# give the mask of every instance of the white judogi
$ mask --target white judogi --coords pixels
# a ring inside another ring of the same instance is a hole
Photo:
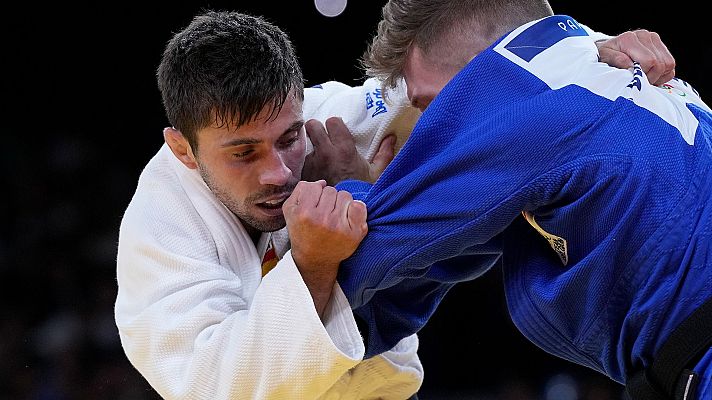
[[[280,260],[275,268],[262,278],[261,256],[238,219],[211,193],[197,171],[186,168],[164,144],[142,172],[136,192],[125,213],[121,224],[117,264],[118,294],[115,307],[115,316],[123,347],[130,361],[162,397],[169,399],[404,399],[416,392],[422,383],[423,371],[417,355],[418,339],[413,334],[385,354],[363,361],[364,345],[348,302],[337,283],[322,322],[315,310],[312,298],[287,249],[286,230],[272,234]],[[407,107],[402,92],[390,95],[395,103],[379,105],[374,97],[379,83],[369,79],[363,87],[352,88],[336,82],[305,90],[305,118],[323,119],[340,114],[354,133],[359,151],[372,159],[382,137],[389,133],[400,133],[399,145],[404,140],[418,115]]]

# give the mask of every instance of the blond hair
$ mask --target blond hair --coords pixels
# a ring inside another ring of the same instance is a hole
[[[377,33],[361,59],[361,63],[367,76],[381,78],[384,88],[394,88],[403,74],[404,63],[411,48],[414,44],[425,54],[433,55],[433,59],[463,67],[475,53],[478,47],[484,48],[509,31],[529,21],[552,15],[551,8],[546,0],[389,0],[382,10],[382,19],[378,25]]]

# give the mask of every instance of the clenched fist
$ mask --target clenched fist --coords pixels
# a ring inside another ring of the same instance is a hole
[[[352,255],[368,231],[366,220],[367,212],[365,204],[353,200],[351,194],[345,191],[338,191],[322,180],[315,182],[300,181],[290,196],[282,206],[291,243],[292,256],[314,300],[317,311],[321,316],[330,298],[340,262]]]
[[[631,68],[634,61],[638,62],[645,73],[650,83],[654,85],[660,85],[672,79],[675,75],[675,60],[657,33],[641,29],[628,31],[608,40],[597,42],[601,62],[620,68]]]

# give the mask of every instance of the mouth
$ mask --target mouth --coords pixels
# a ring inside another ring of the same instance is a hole
[[[284,203],[290,194],[288,193],[271,198],[268,200],[262,202],[256,203],[256,206],[265,211],[272,213],[277,211],[281,212],[281,209]]]

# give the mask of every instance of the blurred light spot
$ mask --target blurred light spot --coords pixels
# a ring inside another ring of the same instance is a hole
[[[334,17],[340,15],[345,9],[347,4],[347,0],[315,0],[315,5],[318,11],[323,15],[329,17]]]
[[[545,396],[545,400],[577,400],[579,397],[577,385],[573,378],[565,374],[560,374],[552,377],[546,384]]]

